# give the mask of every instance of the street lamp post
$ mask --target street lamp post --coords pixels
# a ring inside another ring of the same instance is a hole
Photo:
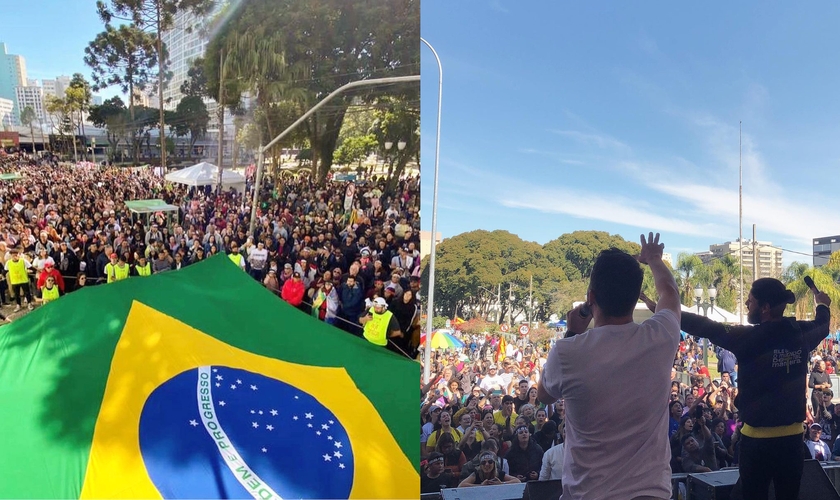
[[[434,309],[435,266],[436,254],[436,225],[439,161],[442,100],[442,67],[440,59],[437,53],[430,43],[421,37],[420,39],[432,52],[437,62],[439,71],[439,84],[435,154],[432,209],[431,226],[429,273],[429,284],[426,327],[427,338],[431,339],[433,313]],[[424,383],[428,385],[431,375],[430,368],[431,358],[430,339],[424,350]]]
[[[695,299],[698,313],[699,315],[702,307],[704,317],[708,317],[708,313],[714,310],[714,305],[717,289],[713,286],[709,288],[705,291],[701,285],[697,285],[694,290]],[[708,340],[703,337],[703,365],[708,367]],[[705,292],[707,292],[709,301],[701,301]]]

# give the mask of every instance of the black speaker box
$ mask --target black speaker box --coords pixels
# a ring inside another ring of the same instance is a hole
[[[562,494],[562,480],[545,480],[543,481],[534,481],[526,483],[525,489],[522,500],[559,500]]]
[[[732,491],[739,478],[739,472],[735,469],[705,473],[693,474],[689,475],[686,482],[687,486],[688,498],[691,500],[729,500]]]

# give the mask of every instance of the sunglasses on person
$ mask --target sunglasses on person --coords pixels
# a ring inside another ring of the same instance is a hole
[[[493,460],[483,460],[482,462],[481,460],[481,465],[495,464]]]

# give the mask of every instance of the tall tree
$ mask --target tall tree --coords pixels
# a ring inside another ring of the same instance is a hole
[[[157,57],[154,47],[154,38],[137,27],[123,25],[116,29],[111,26],[106,26],[106,30],[98,34],[85,50],[85,64],[92,68],[93,89],[98,90],[115,85],[129,95],[129,116],[132,123],[135,119],[134,91],[147,83],[151,76],[151,71],[157,64]],[[134,160],[138,161],[138,141],[133,137],[132,153]]]
[[[71,104],[76,110],[78,114],[79,135],[85,137],[84,118],[89,111],[92,98],[92,93],[90,84],[81,73],[74,73],[70,81],[69,88],[78,90],[70,95]],[[87,149],[83,148],[83,156],[87,158]]]
[[[33,156],[35,152],[35,143],[33,122],[37,119],[36,114],[34,110],[31,106],[25,106],[21,112],[20,116],[20,120],[22,124],[30,128],[30,134],[32,150]]]
[[[114,19],[130,22],[139,29],[154,37],[154,44],[157,55],[158,69],[157,86],[160,106],[159,111],[159,131],[161,162],[162,167],[166,168],[165,121],[163,91],[166,79],[166,50],[162,41],[162,34],[173,27],[175,16],[178,12],[188,11],[200,16],[205,14],[213,8],[216,0],[110,0],[110,5],[102,0],[97,0],[97,8],[100,17],[107,27]]]
[[[197,96],[186,96],[179,102],[175,111],[174,129],[176,134],[180,137],[189,135],[189,156],[191,159],[193,149],[197,140],[206,134],[210,116],[203,100]]]
[[[126,135],[127,127],[129,120],[128,111],[123,101],[116,96],[103,102],[103,104],[98,106],[92,106],[89,115],[89,119],[95,126],[105,128],[109,147],[109,157],[112,161],[115,159],[120,140]]]
[[[419,163],[420,140],[419,125],[420,112],[418,102],[410,102],[400,98],[389,96],[383,96],[377,100],[377,108],[374,113],[375,119],[372,128],[373,133],[377,136],[381,147],[380,151],[384,151],[389,163],[388,180],[386,187],[386,192],[391,193],[396,189],[397,182],[402,174],[408,162],[413,158]],[[390,142],[394,145],[389,151],[384,148],[385,142]],[[397,146],[401,141],[405,143],[405,147],[401,151]]]
[[[216,40],[209,45],[205,57],[208,62],[219,59],[220,50],[230,54],[235,67],[229,69],[244,82],[246,89],[255,92],[260,106],[279,101],[277,95],[290,96],[294,90],[302,91],[301,114],[338,88],[350,82],[378,77],[418,74],[420,49],[419,30],[419,0],[373,0],[361,3],[338,0],[317,0],[302,2],[295,0],[253,0],[243,4],[230,18]],[[309,136],[318,182],[323,182],[329,172],[338,138],[347,109],[360,97],[369,101],[380,95],[381,90],[369,90],[338,97],[312,116],[303,126]],[[211,89],[214,72],[206,71]],[[283,64],[277,64],[278,54],[283,54]],[[419,94],[419,85],[410,91]],[[389,92],[406,92],[390,88]]]
[[[55,126],[61,139],[62,148],[66,148],[66,138],[69,134],[72,138],[72,144],[74,161],[78,161],[76,142],[73,117],[74,113],[74,108],[68,101],[66,97],[61,97],[49,95],[46,100],[46,110],[57,122]],[[73,93],[74,91],[68,88],[66,91]]]

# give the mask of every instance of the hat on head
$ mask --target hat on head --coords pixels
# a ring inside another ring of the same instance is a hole
[[[433,412],[435,408],[439,409],[443,409],[445,405],[442,401],[439,400],[432,404],[433,408],[432,409]]]
[[[117,258],[118,256],[119,255],[115,253],[111,253],[113,254],[110,254],[110,258]]]
[[[514,402],[514,398],[510,395],[506,395],[502,398],[502,402],[503,404],[509,402]]]
[[[374,306],[380,306],[388,308],[387,307],[388,305],[384,298],[380,297],[375,298],[373,301]]]
[[[52,268],[54,264],[51,262],[46,262],[44,265],[45,268]]]
[[[389,291],[396,292],[396,287],[392,284],[389,285],[385,287],[385,291]]]
[[[822,430],[822,426],[818,423],[814,422],[816,423],[812,423],[809,428],[812,429],[816,428],[820,430]]]
[[[782,304],[793,304],[795,301],[795,297],[792,291],[788,290],[782,282],[773,278],[762,278],[754,281],[750,292],[757,301],[768,304],[772,307]]]
[[[285,269],[291,269],[292,267],[293,266],[289,263],[286,263],[284,266]]]

